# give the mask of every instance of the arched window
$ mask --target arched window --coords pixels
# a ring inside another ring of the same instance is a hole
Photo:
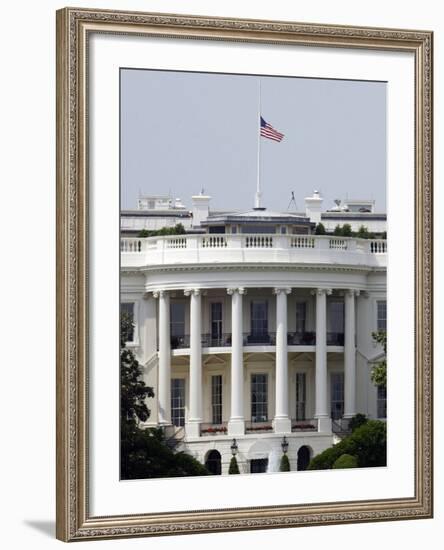
[[[299,448],[297,455],[297,469],[298,471],[302,470],[306,470],[309,464],[311,457],[311,452],[309,447],[307,446],[303,446]]]
[[[221,475],[221,457],[220,453],[216,450],[213,450],[208,453],[205,463],[206,468],[214,475]]]

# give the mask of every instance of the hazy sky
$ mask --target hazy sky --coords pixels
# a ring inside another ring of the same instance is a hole
[[[318,188],[325,199],[324,208],[332,206],[335,198],[376,199],[376,211],[386,211],[386,83],[375,82],[217,74],[121,69],[121,187],[122,209],[135,209],[138,194],[170,194],[181,198],[186,206],[191,207],[191,195],[199,193],[202,188],[212,197],[211,204],[212,209],[248,209],[254,206],[257,175],[257,155],[259,79],[261,83],[261,116],[286,137],[279,143],[261,137],[260,172],[263,207],[286,211],[294,190],[298,210],[304,210],[304,198]]]

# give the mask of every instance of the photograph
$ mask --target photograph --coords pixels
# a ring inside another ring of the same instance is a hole
[[[381,81],[130,68],[119,68],[120,150],[120,480],[195,476],[297,472],[334,469],[386,467],[387,461],[387,360],[387,204],[387,82]]]

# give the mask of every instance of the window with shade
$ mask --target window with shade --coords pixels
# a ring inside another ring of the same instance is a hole
[[[251,418],[252,422],[266,422],[268,419],[268,374],[253,374],[251,377]]]
[[[387,304],[385,300],[379,300],[381,301],[377,301],[377,330],[380,331],[386,331],[387,327]]]

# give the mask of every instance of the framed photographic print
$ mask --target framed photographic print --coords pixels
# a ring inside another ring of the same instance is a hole
[[[63,541],[432,517],[432,32],[66,8],[57,12],[57,257],[57,536]]]

